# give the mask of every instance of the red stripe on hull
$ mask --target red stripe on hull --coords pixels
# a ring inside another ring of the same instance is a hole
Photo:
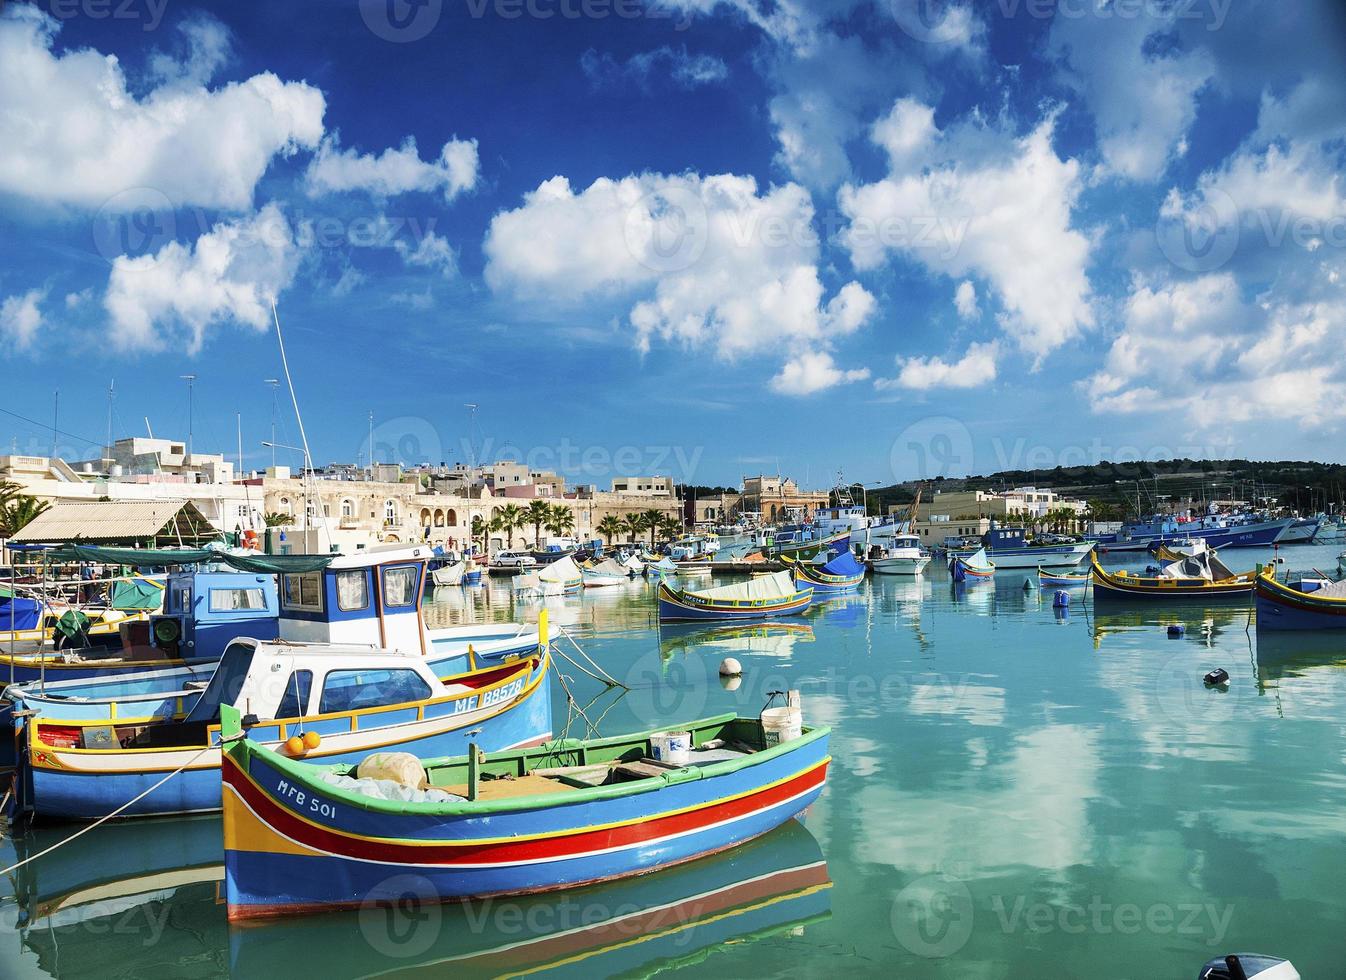
[[[637,845],[645,842],[695,830],[775,805],[824,784],[827,765],[826,761],[771,788],[720,804],[711,804],[695,810],[593,831],[561,832],[546,838],[516,842],[407,845],[372,839],[356,839],[303,821],[276,803],[232,764],[225,766],[225,779],[266,825],[301,844],[342,857],[393,864],[418,865],[488,865],[497,863],[563,859],[594,851]]]

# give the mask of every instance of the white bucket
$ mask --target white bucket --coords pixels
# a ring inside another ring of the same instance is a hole
[[[776,707],[764,710],[761,716],[765,743],[768,747],[799,738],[802,734],[802,717],[799,707]]]
[[[691,732],[682,732],[664,732],[652,734],[650,738],[652,757],[657,761],[679,766],[689,765],[691,758]]]

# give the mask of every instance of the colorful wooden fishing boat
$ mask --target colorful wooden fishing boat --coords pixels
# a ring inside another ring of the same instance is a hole
[[[1330,582],[1308,592],[1276,581],[1273,567],[1264,568],[1255,580],[1257,630],[1321,630],[1346,628],[1346,581]]]
[[[432,935],[398,950],[397,972],[408,974],[433,970],[464,978],[519,977],[544,973],[555,980],[591,980],[598,977],[651,977],[667,975],[682,966],[705,968],[715,953],[774,936],[795,943],[809,926],[829,918],[831,886],[827,865],[816,840],[799,820],[787,820],[781,828],[729,851],[652,873],[574,889],[560,902],[551,894],[513,898],[504,916],[496,903],[459,903],[427,909],[411,901],[402,906],[409,922],[434,923]],[[268,977],[295,941],[295,925],[302,929],[306,971],[316,976],[377,976],[389,970],[388,946],[361,940],[348,916],[334,915],[230,929],[230,974],[240,977]],[[530,924],[521,936],[519,923]]]
[[[73,819],[98,819],[129,803],[125,817],[212,811],[220,807],[219,719],[223,710],[235,705],[249,711],[249,738],[279,748],[294,736],[316,738],[317,744],[300,743],[309,757],[354,762],[376,748],[409,747],[432,753],[460,751],[471,741],[496,748],[536,745],[551,737],[549,658],[544,645],[537,654],[440,679],[425,657],[367,647],[239,639],[230,644],[204,691],[195,699],[147,716],[83,719],[32,717],[20,728],[12,814]],[[183,771],[136,801],[168,773]]]
[[[781,571],[731,585],[696,591],[674,587],[662,579],[658,587],[659,621],[697,620],[733,620],[758,619],[803,613],[810,605],[814,591],[812,586],[797,587],[789,572]]]
[[[411,899],[437,901],[537,893],[637,875],[730,848],[773,830],[808,807],[823,791],[828,763],[828,728],[800,728],[800,736],[769,745],[762,721],[726,715],[670,726],[691,736],[687,764],[656,763],[651,732],[595,740],[565,740],[539,749],[427,761],[422,784],[461,798],[447,802],[394,802],[341,786],[352,767],[315,766],[284,757],[241,735],[237,712],[222,713],[226,741],[224,827],[227,914],[232,921]]]
[[[989,579],[994,575],[996,567],[987,557],[985,549],[983,548],[969,555],[955,554],[950,557],[950,572],[954,582],[975,581],[983,581]]]
[[[1091,579],[1091,572],[1076,574],[1050,573],[1039,567],[1037,573],[1038,584],[1043,587],[1068,587],[1087,586]]]
[[[1216,557],[1213,550],[1201,556],[1187,558],[1164,565],[1158,575],[1139,576],[1125,572],[1109,573],[1100,566],[1096,558],[1092,560],[1092,576],[1094,600],[1149,601],[1195,600],[1247,602],[1251,599],[1256,572],[1236,574],[1228,570]],[[1197,571],[1198,566],[1203,566],[1206,572]]]
[[[919,535],[902,533],[895,534],[887,547],[877,546],[871,549],[867,563],[875,575],[896,575],[913,576],[921,574],[930,561],[932,556],[922,548]]]
[[[627,583],[630,578],[630,572],[611,557],[593,565],[582,567],[582,574],[584,588],[595,588],[619,586]]]
[[[783,559],[791,571],[796,585],[801,588],[812,587],[818,600],[827,594],[850,592],[858,589],[864,578],[866,569],[848,550],[822,565]]]

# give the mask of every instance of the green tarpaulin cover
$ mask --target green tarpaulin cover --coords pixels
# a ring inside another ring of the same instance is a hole
[[[236,555],[209,549],[140,549],[71,544],[53,549],[47,553],[52,562],[79,561],[126,565],[138,568],[161,567],[208,562],[220,562],[241,571],[262,574],[297,573],[316,571],[327,567],[339,555]]]
[[[164,585],[150,580],[141,579],[135,580],[114,582],[110,604],[113,609],[125,611],[140,610],[152,610],[160,607],[164,591]]]

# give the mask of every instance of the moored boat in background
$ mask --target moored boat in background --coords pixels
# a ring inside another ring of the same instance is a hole
[[[661,621],[691,620],[728,620],[759,619],[782,615],[796,615],[805,611],[811,603],[814,589],[810,587],[797,587],[789,572],[782,571],[752,578],[748,581],[699,591],[677,588],[662,579],[658,589],[659,617]]]
[[[1268,566],[1255,579],[1256,611],[1257,630],[1318,630],[1346,628],[1346,581],[1329,582],[1312,582],[1312,588],[1302,581],[1299,588],[1276,580],[1273,566]]]

